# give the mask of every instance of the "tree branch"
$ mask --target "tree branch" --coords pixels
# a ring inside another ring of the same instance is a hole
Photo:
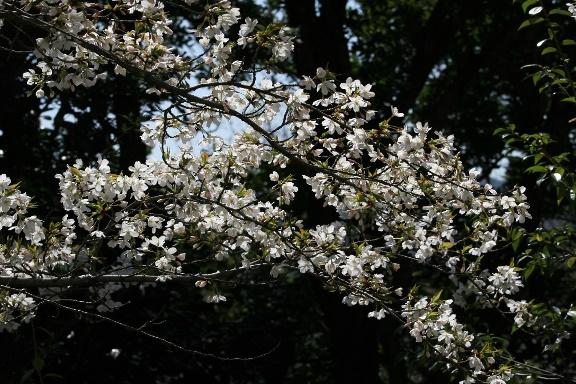
[[[157,275],[135,274],[117,274],[95,275],[84,275],[73,277],[53,277],[49,278],[33,277],[0,276],[0,284],[14,288],[39,288],[62,287],[88,287],[105,283],[153,283],[160,282],[164,279],[169,282],[188,283],[193,283],[200,280],[212,280],[227,275],[250,269],[255,269],[269,264],[265,263],[258,263],[247,267],[239,267],[205,274]]]

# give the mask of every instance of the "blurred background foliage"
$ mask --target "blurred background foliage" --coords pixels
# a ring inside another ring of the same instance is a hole
[[[313,73],[319,65],[328,68],[342,80],[350,76],[375,84],[374,108],[386,115],[392,104],[407,113],[406,121],[425,120],[444,134],[453,134],[467,167],[481,168],[481,178],[502,188],[517,184],[526,185],[533,218],[522,230],[510,234],[514,247],[495,256],[500,262],[516,256],[530,281],[525,294],[556,306],[574,297],[574,211],[575,127],[574,44],[564,41],[576,37],[575,22],[558,10],[566,9],[563,1],[460,0],[238,0],[244,17],[258,18],[260,22],[281,21],[292,27],[298,36],[294,60],[281,69],[294,77]],[[266,355],[246,361],[226,361],[180,351],[100,319],[50,306],[43,307],[41,316],[15,334],[0,334],[0,383],[8,383],[410,383],[449,383],[449,375],[419,363],[418,355],[424,353],[393,320],[370,321],[362,309],[342,306],[338,294],[329,292],[319,283],[290,274],[279,281],[253,272],[230,283],[230,300],[217,305],[205,304],[196,289],[169,283],[159,288],[133,292],[126,300],[130,302],[115,314],[115,319],[169,339],[184,347],[225,357]],[[36,99],[20,76],[30,66],[32,43],[41,32],[9,24],[2,29],[0,39],[0,150],[0,168],[35,198],[39,215],[55,217],[62,214],[54,175],[78,158],[89,164],[100,156],[110,159],[114,169],[124,171],[135,161],[145,161],[150,152],[139,140],[139,124],[160,100],[145,95],[138,78],[111,78],[93,88]],[[327,211],[310,196],[298,199],[294,208],[311,225],[333,221],[333,212]],[[197,16],[167,2],[168,9],[177,19],[173,44],[179,48],[191,42],[187,29]],[[467,314],[458,314],[481,329],[499,329],[503,335],[513,331],[496,316],[466,319]],[[505,345],[527,360],[541,353],[524,335],[525,345]],[[434,282],[435,274],[405,270],[403,275]],[[565,359],[574,360],[574,340],[563,343]],[[545,9],[537,15],[527,14],[532,7],[543,5]],[[266,189],[266,182],[255,175],[254,185]],[[116,359],[108,354],[113,347],[122,350]],[[563,364],[550,357],[551,366]]]

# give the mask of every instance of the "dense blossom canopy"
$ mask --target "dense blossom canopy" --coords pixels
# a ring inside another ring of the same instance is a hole
[[[138,77],[147,89],[164,100],[141,129],[145,144],[163,147],[163,159],[134,164],[126,174],[113,174],[106,158],[87,166],[78,160],[58,177],[63,208],[68,212],[60,221],[47,223],[33,214],[32,199],[5,175],[0,176],[0,278],[2,282],[0,328],[12,331],[35,316],[36,306],[65,296],[67,286],[89,285],[99,312],[109,312],[122,305],[114,294],[131,285],[151,285],[172,280],[188,281],[205,292],[206,302],[226,301],[218,285],[219,276],[265,267],[275,279],[292,270],[314,275],[342,291],[344,304],[369,306],[369,317],[380,319],[390,315],[403,323],[416,342],[428,345],[435,358],[460,377],[463,383],[503,384],[517,375],[538,374],[529,365],[515,360],[487,335],[478,336],[473,327],[457,320],[456,307],[475,309],[494,308],[518,328],[547,328],[531,310],[530,298],[518,299],[524,283],[513,262],[494,266],[494,255],[509,245],[509,232],[531,216],[522,186],[500,195],[491,185],[478,182],[476,170],[465,171],[452,139],[421,123],[397,127],[392,122],[404,116],[394,107],[378,125],[373,121],[381,112],[371,105],[372,87],[350,78],[341,83],[326,68],[292,83],[275,81],[275,64],[290,58],[294,39],[287,28],[277,25],[261,26],[256,19],[241,19],[240,12],[225,0],[204,6],[188,0],[181,3],[202,13],[199,25],[192,30],[200,54],[187,56],[166,45],[172,21],[159,0],[124,0],[102,3],[62,1],[4,1],[0,1],[0,17],[32,25],[45,32],[37,41],[34,66],[23,75],[38,97],[95,85],[111,74]],[[336,211],[339,219],[330,224],[308,228],[293,211],[292,203],[301,191],[304,182],[317,200]],[[434,282],[395,279],[396,272],[405,268],[434,268],[446,281],[439,285],[452,288],[437,292]],[[221,139],[209,130],[229,120],[240,130],[231,141]],[[249,184],[256,174],[266,174],[267,189],[257,191]],[[241,59],[247,50],[266,57],[257,64]],[[558,319],[576,317],[571,307],[558,309]],[[118,15],[131,15],[132,29],[120,24]],[[198,152],[198,138],[212,149]]]

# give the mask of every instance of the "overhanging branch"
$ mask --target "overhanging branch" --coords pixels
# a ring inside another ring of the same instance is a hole
[[[243,271],[257,269],[260,267],[268,265],[268,263],[258,263],[244,267],[239,267],[211,273],[201,274],[157,275],[135,274],[116,274],[94,275],[85,275],[70,277],[51,277],[47,278],[37,277],[26,277],[0,276],[0,285],[7,286],[14,288],[36,288],[77,287],[88,287],[106,283],[155,283],[162,282],[193,283],[203,280],[216,280],[222,277]]]

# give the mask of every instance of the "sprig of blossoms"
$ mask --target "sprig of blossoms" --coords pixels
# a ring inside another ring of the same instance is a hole
[[[34,299],[22,293],[6,294],[5,291],[1,301],[0,302],[0,331],[14,331],[23,323],[27,323],[35,317],[36,304]]]

